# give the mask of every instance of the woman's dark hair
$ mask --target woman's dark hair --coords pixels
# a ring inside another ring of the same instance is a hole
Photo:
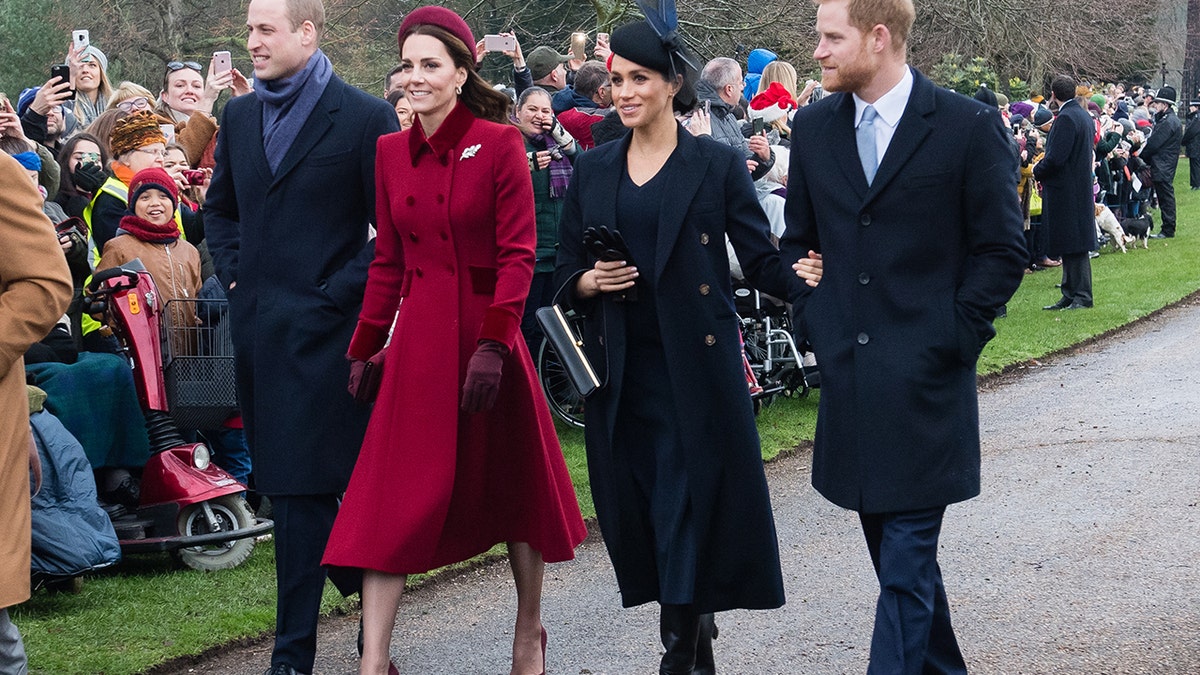
[[[516,103],[518,109],[525,104],[532,95],[541,94],[550,99],[551,97],[550,93],[545,89],[539,86],[535,85],[524,90],[519,97]]]
[[[93,143],[100,149],[100,165],[102,169],[108,166],[109,159],[108,150],[105,143],[101,143],[99,139],[88,133],[79,133],[67,141],[60,150],[57,157],[57,162],[60,168],[60,192],[67,194],[81,194],[74,184],[70,166],[71,158],[78,144],[82,141],[88,141]]]
[[[31,152],[36,151],[32,144],[24,139],[13,136],[0,137],[0,151],[11,156],[27,152]]]
[[[393,109],[399,101],[404,98],[404,94],[402,90],[398,89],[394,89],[386,95],[386,100]]]
[[[512,103],[510,99],[502,93],[497,91],[475,71],[474,45],[466,45],[452,33],[438,26],[427,24],[416,26],[404,36],[405,40],[412,35],[425,35],[433,37],[444,44],[456,68],[461,67],[467,71],[467,79],[458,98],[479,118],[495,122],[506,123]],[[401,40],[401,51],[404,44]]]

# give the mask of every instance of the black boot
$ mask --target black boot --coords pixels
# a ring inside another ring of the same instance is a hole
[[[711,613],[699,615],[699,629],[696,653],[695,667],[693,671],[693,675],[715,675],[716,671],[715,666],[712,643],[718,636],[718,629],[715,623],[715,616]]]
[[[697,647],[700,629],[700,617],[691,610],[689,605],[661,605],[660,632],[665,651],[660,664],[660,675],[691,675],[696,665]]]

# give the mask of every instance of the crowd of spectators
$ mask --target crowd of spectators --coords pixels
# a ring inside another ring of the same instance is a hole
[[[106,247],[129,233],[131,184],[155,182],[163,205],[170,206],[178,240],[199,253],[176,261],[187,284],[156,278],[190,296],[213,271],[204,243],[203,202],[214,165],[213,152],[219,129],[217,114],[222,95],[240,96],[253,91],[254,84],[237,70],[186,60],[165,62],[161,83],[111,82],[105,52],[94,45],[69,51],[70,81],[53,78],[0,101],[0,149],[17,158],[45,195],[45,213],[54,223],[75,284],[75,299],[60,327],[76,351],[114,352],[119,348],[84,307],[82,288],[92,272],[116,257]],[[540,44],[526,53],[513,34],[503,32],[512,48],[490,53],[483,39],[476,46],[477,60],[504,58],[511,61],[510,81],[495,85],[512,99],[511,121],[522,133],[536,197],[538,263],[523,329],[534,354],[541,338],[531,311],[553,299],[550,276],[557,247],[558,220],[575,158],[597,146],[625,135],[608,85],[609,36],[600,32],[582,55]],[[1200,103],[1189,103],[1185,131],[1177,116],[1175,90],[1108,84],[1077,87],[1076,98],[1087,110],[1094,126],[1094,200],[1124,219],[1140,217],[1154,204],[1160,209],[1160,238],[1175,235],[1173,180],[1181,143],[1189,148],[1192,190],[1200,189]],[[789,152],[804,152],[791,146],[793,114],[823,96],[817,80],[802,80],[794,67],[767,50],[755,49],[744,64],[723,56],[701,65],[694,104],[676,114],[684,130],[695,135],[707,135],[740,151],[777,239],[784,229],[782,204],[787,192]],[[1042,193],[1032,173],[1043,154],[1058,108],[1038,94],[1018,102],[983,87],[974,97],[999,109],[1012,134],[1014,152],[1020,157],[1019,198],[1025,215],[1030,273],[1062,264],[1046,251],[1046,233],[1055,223],[1042,222]],[[402,131],[414,123],[411,106],[395,83],[398,67],[386,76],[383,95],[394,108]],[[173,184],[162,187],[161,176],[169,176]]]

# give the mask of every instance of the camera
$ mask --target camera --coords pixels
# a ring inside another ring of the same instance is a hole
[[[184,180],[187,185],[197,186],[203,184],[206,179],[206,173],[202,170],[184,170],[183,173]]]

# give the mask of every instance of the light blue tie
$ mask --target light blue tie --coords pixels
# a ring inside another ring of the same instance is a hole
[[[861,120],[856,131],[856,138],[861,164],[869,186],[872,182],[876,173],[878,165],[874,122],[877,117],[877,112],[870,104],[864,108]]]

